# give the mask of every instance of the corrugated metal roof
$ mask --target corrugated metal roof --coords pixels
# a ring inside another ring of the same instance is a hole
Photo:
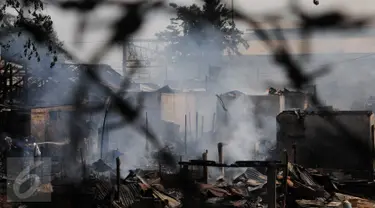
[[[109,181],[97,180],[93,180],[87,184],[89,189],[84,191],[87,193],[91,193],[93,195],[93,199],[99,203],[107,204],[111,203],[105,201],[110,199],[109,195],[114,194],[113,187]],[[131,183],[127,184],[121,184],[120,187],[120,193],[119,191],[120,198],[120,203],[116,203],[123,205],[120,207],[131,207],[137,200],[137,199],[141,198],[141,193],[142,193],[140,185],[137,183]]]
[[[241,182],[252,186],[256,186],[256,187],[260,186],[260,187],[267,183],[267,176],[261,173],[254,168],[247,168],[245,172],[240,175],[233,180],[233,183],[236,183]]]

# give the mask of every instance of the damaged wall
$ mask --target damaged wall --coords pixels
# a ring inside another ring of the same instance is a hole
[[[31,135],[35,137],[36,137],[37,141],[40,142],[48,141],[49,140],[53,138],[47,138],[47,127],[51,121],[50,118],[50,112],[56,111],[69,112],[74,111],[73,106],[57,106],[55,107],[51,107],[37,108],[31,109]],[[61,129],[66,125],[59,125],[56,122],[55,128],[58,126],[61,131],[64,131],[69,132],[67,128],[65,129]],[[59,119],[57,119],[59,123],[63,122],[67,122],[67,120],[63,121]]]
[[[190,112],[192,123],[195,124],[195,119],[196,105],[196,98],[194,94],[192,93],[177,93],[171,94],[163,93],[161,97],[162,107],[162,118],[164,121],[173,122],[179,125],[180,125],[180,131],[184,131],[185,121],[185,115],[189,115]],[[195,125],[193,125],[191,127],[194,131],[195,129]]]
[[[373,136],[371,133],[374,118],[372,113],[368,111],[284,111],[277,116],[278,129],[277,138],[277,153],[275,157],[281,154],[282,149],[286,149],[289,154],[293,155],[292,145],[296,143],[297,159],[297,163],[307,167],[318,168],[353,170],[367,171],[372,170],[373,162],[372,156],[373,152]],[[345,129],[350,135],[345,134],[342,130],[339,130],[330,124],[328,119],[335,118]],[[365,143],[367,151],[357,151],[354,144],[360,145]],[[290,156],[290,160],[292,161],[294,157]],[[358,141],[353,141],[353,138],[358,139]]]
[[[256,116],[275,116],[281,112],[286,109],[291,109],[295,108],[304,109],[306,102],[306,94],[299,92],[286,92],[281,95],[276,94],[258,95],[247,95],[241,92],[237,91],[233,91],[220,95],[220,99],[217,99],[217,125],[224,125],[225,115],[225,111],[223,107],[227,108],[237,101],[239,99],[244,99],[245,103],[249,103],[248,109],[244,109],[244,113]]]

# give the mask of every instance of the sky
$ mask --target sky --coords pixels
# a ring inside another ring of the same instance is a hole
[[[58,36],[68,49],[75,52],[83,61],[88,60],[93,51],[101,46],[109,35],[107,21],[116,17],[119,13],[118,8],[110,8],[105,7],[97,9],[90,17],[90,23],[91,27],[89,32],[85,34],[83,39],[80,43],[75,42],[75,34],[77,19],[77,13],[63,11],[52,6],[48,6],[47,11],[52,17]],[[313,4],[313,0],[294,0],[299,2],[306,11],[314,13],[318,13],[333,8],[338,8],[349,11],[354,14],[373,14],[375,9],[375,4],[374,0],[320,0],[320,3],[317,7]],[[235,7],[252,14],[261,16],[267,14],[280,14],[284,16],[288,16],[287,4],[288,0],[233,0]],[[137,38],[154,38],[154,34],[164,29],[169,23],[170,16],[160,11],[156,11],[151,13],[147,16],[146,21],[142,28],[135,36]],[[120,48],[114,48],[101,62],[109,64],[118,71],[121,71],[122,57],[122,52]],[[176,4],[188,5],[200,1],[192,0],[173,0]],[[246,30],[246,26],[238,22],[239,27]],[[81,48],[76,47],[80,44]]]

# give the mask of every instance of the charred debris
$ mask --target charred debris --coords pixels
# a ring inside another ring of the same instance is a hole
[[[89,115],[81,127],[85,131],[78,150],[77,167],[68,167],[72,164],[64,159],[64,153],[70,145],[67,122],[69,117],[75,110],[72,103],[49,98],[40,94],[46,87],[60,91],[62,87],[73,86],[82,65],[60,65],[57,76],[49,75],[44,78],[36,79],[20,66],[3,66],[2,73],[21,73],[19,77],[32,76],[22,81],[4,81],[0,83],[8,83],[0,99],[5,104],[0,112],[1,130],[4,134],[1,139],[2,161],[1,169],[3,186],[2,204],[6,204],[6,187],[16,180],[7,172],[6,158],[14,156],[22,157],[31,156],[37,161],[42,156],[52,157],[51,172],[38,188],[36,194],[50,194],[54,207],[202,207],[349,207],[375,207],[374,196],[375,191],[374,178],[374,115],[369,111],[339,111],[329,107],[310,106],[308,95],[315,92],[314,86],[303,92],[285,89],[279,90],[271,88],[261,95],[253,95],[239,91],[231,91],[216,95],[206,89],[180,90],[167,85],[163,87],[148,83],[133,83],[124,98],[136,106],[138,94],[143,94],[146,123],[146,128],[154,128],[166,145],[163,149],[153,149],[145,139],[145,157],[149,163],[125,173],[122,169],[127,168],[120,164],[127,160],[127,154],[111,145],[111,133],[98,117]],[[270,118],[277,123],[274,142],[268,138],[260,138],[254,146],[248,147],[248,151],[253,153],[254,157],[230,162],[227,156],[232,155],[233,149],[227,149],[225,145],[231,142],[231,132],[236,131],[236,119],[246,119],[253,115],[257,127],[269,131],[262,122],[264,117]],[[118,88],[121,82],[120,76],[108,66],[102,65],[104,74],[110,82],[112,88]],[[169,152],[179,161],[176,168],[171,168],[163,163],[162,152]],[[93,92],[86,98],[87,102],[98,102],[107,99],[101,92]],[[217,147],[200,152],[191,147],[199,145],[203,141],[209,141]],[[238,110],[242,118],[234,117],[230,106],[237,107],[235,102],[252,103]],[[204,112],[199,112],[199,102],[208,103],[213,110],[209,118]],[[330,120],[338,121],[342,128],[338,130]],[[61,97],[69,95],[69,88],[65,89]],[[100,157],[93,157],[95,150],[100,152]],[[34,99],[28,99],[26,95],[31,93]],[[25,206],[34,206],[35,204],[21,203]],[[60,77],[58,81],[51,77]]]

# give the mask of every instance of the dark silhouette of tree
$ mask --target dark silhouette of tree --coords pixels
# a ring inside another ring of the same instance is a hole
[[[57,59],[57,52],[56,48],[62,45],[58,40],[57,36],[53,28],[53,23],[51,17],[45,14],[44,3],[40,0],[5,0],[0,3],[0,22],[1,26],[0,31],[0,43],[2,51],[2,57],[8,60],[19,62],[23,59],[27,59],[29,60],[33,59],[38,62],[44,57],[39,54],[43,51],[47,51],[51,59],[50,67],[54,66]],[[19,53],[14,53],[16,46]],[[21,43],[23,45],[23,49],[18,47]],[[7,53],[10,48],[11,52]]]
[[[245,47],[249,47],[247,42],[242,38],[243,32],[236,28],[234,21],[232,21],[232,11],[218,0],[204,0],[202,8],[195,4],[188,6],[178,6],[173,3],[169,5],[176,10],[177,17],[171,19],[171,23],[165,30],[155,35],[160,39],[170,43],[167,49],[173,59],[178,59],[179,57],[184,58],[188,56],[199,56],[212,55],[216,53],[218,55],[226,52],[229,54],[239,54],[237,46],[241,45]]]

